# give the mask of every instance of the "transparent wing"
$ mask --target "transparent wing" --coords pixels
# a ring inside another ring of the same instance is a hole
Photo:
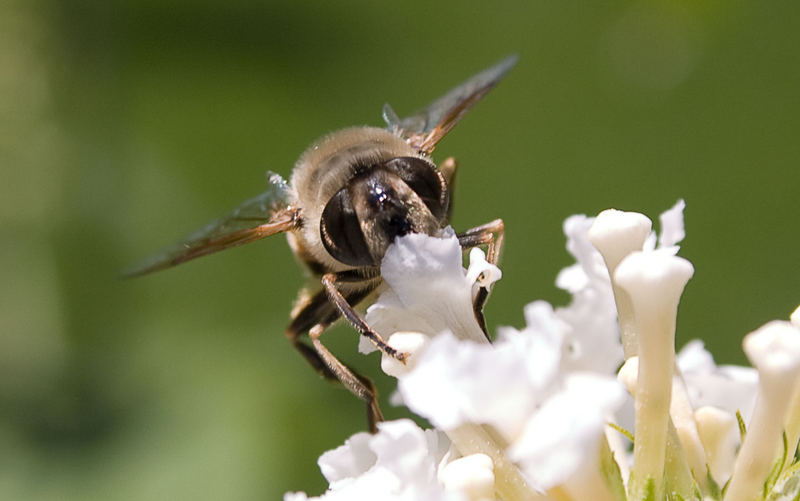
[[[511,55],[493,66],[473,76],[438,99],[425,108],[406,118],[400,119],[389,104],[385,104],[383,110],[383,117],[389,129],[404,138],[414,147],[426,154],[432,152],[435,146],[455,125],[463,116],[467,112],[497,84],[516,63],[518,59],[516,55]]]
[[[229,248],[264,238],[271,235],[288,231],[296,227],[297,221],[297,211],[291,204],[286,181],[277,174],[268,172],[269,188],[263,193],[241,204],[228,215],[209,224],[192,234],[183,241],[156,254],[139,265],[124,272],[124,276],[137,276],[177,265],[190,260]]]

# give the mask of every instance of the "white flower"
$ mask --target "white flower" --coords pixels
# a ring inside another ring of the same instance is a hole
[[[739,435],[735,416],[729,412],[710,406],[698,407],[694,413],[696,425],[707,456],[709,470],[718,485],[723,485],[731,475],[739,442]]]
[[[589,242],[588,231],[595,219],[581,215],[568,218],[564,224],[564,231],[568,239],[567,249],[576,259],[576,264],[566,268],[559,273],[556,282],[557,286],[571,293],[572,302],[566,307],[556,309],[556,316],[570,327],[565,346],[569,354],[564,362],[573,370],[586,370],[609,374],[613,374],[623,360],[622,346],[620,342],[617,321],[617,316],[610,279],[601,255]]]
[[[625,397],[622,387],[612,379],[588,373],[577,373],[566,376],[562,389],[544,402],[531,417],[521,437],[508,450],[509,458],[522,464],[524,470],[537,487],[546,490],[565,483],[577,472],[583,469],[590,470],[594,467],[606,422],[622,403]]]
[[[555,284],[572,294],[572,300],[569,306],[555,309],[557,316],[572,328],[567,335],[566,346],[570,354],[565,362],[574,370],[585,370],[613,374],[623,361],[623,354],[618,323],[618,314],[615,293],[606,263],[613,265],[612,273],[621,259],[634,250],[652,250],[656,248],[656,234],[650,231],[651,225],[648,219],[640,214],[610,210],[595,218],[579,215],[568,217],[564,224],[564,232],[567,237],[567,250],[576,258],[576,264],[566,268],[559,273]],[[684,202],[680,200],[673,207],[661,215],[661,232],[658,249],[674,254],[678,251],[677,243],[684,238],[683,216]],[[609,253],[607,258],[593,245],[593,240]],[[589,232],[599,219],[600,223],[591,237]],[[616,239],[623,239],[622,243],[617,245]]]
[[[652,222],[641,213],[620,211],[615,209],[608,209],[600,213],[595,219],[587,234],[589,241],[602,255],[609,274],[613,276],[613,272],[622,260],[632,252],[641,250],[652,228]]]
[[[379,432],[374,435],[359,433],[347,440],[343,446],[323,454],[319,460],[320,469],[330,484],[328,491],[320,497],[308,498],[304,493],[291,493],[284,497],[284,501],[302,501],[307,499],[360,501],[389,500],[418,501],[451,500],[455,501],[463,499],[458,492],[447,492],[438,478],[438,467],[451,445],[441,432],[421,429],[409,419],[378,423]]]
[[[670,432],[670,418],[669,414],[673,375],[675,323],[679,299],[687,282],[693,273],[693,268],[688,261],[665,252],[656,250],[647,252],[633,252],[621,261],[614,275],[615,280],[630,297],[635,320],[639,363],[636,393],[636,440],[634,446],[634,460],[636,471],[630,490],[637,497],[644,497],[652,482],[656,498],[660,498],[667,488],[664,483],[668,436]]]
[[[494,489],[495,479],[491,457],[484,454],[473,454],[451,461],[439,470],[439,479],[449,492],[458,492],[467,496],[470,501],[480,501],[494,499]]]
[[[446,330],[461,338],[479,341],[486,340],[485,335],[475,319],[472,307],[473,289],[479,278],[485,286],[500,278],[501,274],[497,267],[486,262],[480,250],[473,254],[473,264],[468,272],[462,268],[462,250],[454,233],[448,228],[440,239],[422,234],[410,234],[397,238],[387,251],[381,266],[381,273],[388,287],[381,295],[379,300],[367,309],[366,322],[386,338],[397,331],[412,331],[434,336]],[[359,348],[362,353],[375,351],[374,345],[362,338]]]
[[[538,301],[525,307],[525,316],[530,326],[521,332],[508,327],[501,329],[497,341],[492,345],[461,341],[447,332],[433,339],[416,361],[415,368],[399,380],[398,388],[409,408],[428,419],[441,429],[452,429],[464,423],[478,423],[491,424],[510,441],[520,433],[526,421],[533,411],[551,392],[559,376],[560,365],[564,354],[563,341],[566,327],[555,317],[549,304]]]
[[[394,377],[398,377],[411,371],[416,365],[418,357],[430,342],[431,338],[428,336],[419,332],[411,332],[399,331],[391,335],[388,339],[388,344],[399,352],[413,354],[415,355],[402,362],[393,357],[383,353],[381,355],[381,368],[383,372]]]
[[[537,301],[525,307],[526,328],[520,331],[512,328],[500,329],[497,341],[492,345],[457,338],[447,328],[420,349],[412,352],[413,369],[398,373],[398,388],[404,403],[414,412],[425,417],[442,430],[453,430],[467,423],[488,424],[511,446],[511,458],[517,460],[537,488],[550,489],[573,475],[590,458],[594,461],[596,448],[602,439],[604,424],[625,397],[621,387],[611,376],[613,369],[606,369],[606,374],[575,374],[575,353],[564,343],[569,334],[578,334],[573,327],[563,321],[548,303]],[[384,293],[371,311],[373,321],[382,322],[380,316],[391,308],[392,318],[413,316],[421,310],[414,306],[403,310],[394,300],[400,294]],[[451,270],[456,268],[443,262],[435,266],[426,239],[403,240],[403,252],[425,254],[427,270]],[[460,284],[463,290],[450,292],[451,297],[464,298],[473,281],[448,274],[442,281]],[[420,280],[408,273],[393,275],[389,284],[392,288],[409,289],[408,285],[397,282]],[[398,267],[398,254],[388,254],[383,263],[383,269]],[[460,263],[460,257],[453,253],[437,253],[437,258]],[[574,410],[579,419],[566,421],[563,414],[567,408]],[[434,283],[440,280],[437,273],[426,273],[425,283]],[[560,461],[548,461],[546,451],[559,453]],[[537,432],[548,436],[546,443],[536,440]],[[552,424],[570,424],[559,428],[559,433],[553,433]],[[591,331],[581,334],[591,339]]]
[[[420,356],[414,369],[399,379],[398,388],[406,405],[414,412],[427,418],[437,427],[447,430],[455,428],[464,423],[490,424],[502,432],[510,440],[521,431],[527,418],[548,392],[547,384],[555,378],[555,366],[561,355],[560,341],[532,336],[506,336],[493,345],[458,340],[448,331],[434,339]],[[534,374],[530,374],[530,361],[535,358],[544,362]]]
[[[679,249],[677,244],[685,238],[685,233],[683,215],[683,211],[685,208],[685,202],[681,199],[671,208],[660,215],[661,232],[659,236],[659,243],[658,248],[663,249],[668,249],[672,254],[676,254]]]
[[[758,387],[758,374],[754,368],[729,365],[717,366],[714,362],[712,355],[705,349],[702,341],[695,340],[690,342],[677,354],[677,364],[689,391],[689,397],[694,408],[710,406],[723,410],[733,416],[739,411],[746,422],[749,421],[755,401]]]
[[[746,336],[743,345],[748,358],[759,372],[759,395],[752,419],[735,464],[733,474],[725,497],[726,501],[745,501],[757,497],[763,490],[763,486],[778,456],[779,445],[791,399],[800,379],[800,329],[785,321],[772,321]],[[794,451],[798,445],[794,442],[790,447],[790,451]]]
[[[684,233],[682,200],[661,216],[661,236],[650,231],[650,221],[640,214],[609,210],[594,219],[576,215],[566,220],[567,248],[577,261],[558,275],[557,284],[572,294],[570,305],[558,309],[541,300],[524,307],[525,328],[499,328],[496,341],[490,345],[475,318],[471,304],[480,286],[489,286],[502,275],[477,248],[471,251],[469,269],[462,268],[462,251],[451,229],[441,239],[417,234],[399,238],[388,250],[381,267],[386,284],[378,300],[367,311],[367,321],[396,348],[411,355],[405,365],[384,355],[381,368],[398,378],[398,399],[437,428],[424,431],[408,420],[380,423],[378,435],[356,434],[341,447],[322,455],[319,464],[331,487],[320,499],[511,501],[525,499],[598,500],[683,498],[721,500],[717,487],[729,482],[724,501],[763,499],[766,493],[794,500],[800,490],[800,467],[792,466],[800,429],[800,308],[792,314],[792,322],[773,323],[748,336],[745,349],[757,369],[716,365],[700,341],[690,342],[675,358],[674,333],[678,301],[694,267],[676,254]],[[624,423],[631,401],[613,375],[625,357],[619,376],[635,399],[636,414],[634,452],[631,456],[607,422]],[[748,422],[747,439],[737,453],[736,411]],[[787,457],[781,465],[779,438],[783,432],[788,444]],[[289,493],[284,501],[306,501],[305,493]],[[363,352],[375,351],[370,343],[362,343]],[[619,335],[627,338],[624,357]]]

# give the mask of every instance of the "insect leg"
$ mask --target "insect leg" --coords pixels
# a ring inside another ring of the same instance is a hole
[[[483,225],[469,229],[462,233],[457,235],[460,244],[463,249],[469,249],[481,245],[487,245],[487,261],[492,264],[497,264],[504,240],[504,223],[500,218]],[[490,290],[488,287],[481,287],[473,300],[473,311],[476,319],[487,338],[489,338],[484,315],[483,309],[488,298]]]
[[[384,420],[378,404],[377,393],[373,383],[367,378],[359,374],[341,362],[323,346],[319,339],[321,335],[340,315],[339,310],[329,301],[327,291],[323,290],[316,294],[298,310],[286,331],[287,336],[294,346],[319,374],[329,380],[341,383],[351,392],[366,402],[367,408],[367,419],[370,432],[377,432],[376,423]],[[352,303],[357,303],[373,290],[374,286],[347,297]],[[299,338],[307,331],[312,341],[313,348],[302,342]]]
[[[315,294],[311,299],[306,301],[298,311],[293,314],[293,318],[285,333],[293,345],[318,373],[329,380],[338,381],[337,377],[327,366],[314,349],[301,341],[300,337],[314,327],[320,325],[327,327],[337,320],[340,315],[338,311],[328,300],[327,293],[323,290]]]
[[[407,358],[407,353],[403,353],[399,352],[387,344],[378,333],[371,328],[365,321],[358,312],[356,312],[338,288],[338,285],[362,281],[365,279],[356,277],[346,272],[339,273],[330,273],[323,275],[321,280],[324,288],[328,293],[329,298],[349,323],[362,335],[366,337],[380,350],[390,356],[402,362]]]
[[[379,406],[376,389],[371,380],[358,374],[340,361],[320,342],[319,338],[326,328],[324,324],[318,324],[308,332],[318,356],[325,365],[328,371],[349,390],[358,397],[366,402],[366,407],[368,427],[371,433],[377,433],[377,422],[383,421],[383,416]]]
[[[457,235],[460,245],[465,249],[469,249],[484,244],[488,245],[487,256],[487,261],[493,264],[497,264],[500,252],[502,248],[504,236],[504,224],[502,219],[497,219],[488,223],[469,229],[464,232]]]

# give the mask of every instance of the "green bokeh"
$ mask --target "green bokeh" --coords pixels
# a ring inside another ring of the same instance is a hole
[[[770,319],[785,318],[800,301],[799,156],[800,152],[800,5],[796,2],[496,2],[472,5],[454,1],[420,3],[189,1],[11,0],[0,5],[0,283],[0,499],[277,499],[287,490],[323,491],[315,458],[364,426],[362,404],[318,379],[281,335],[302,276],[280,236],[138,280],[118,281],[118,271],[262,190],[266,169],[288,175],[298,154],[318,135],[347,125],[381,123],[379,111],[387,99],[402,116],[426,103],[466,77],[512,52],[521,55],[517,69],[438,146],[436,159],[454,155],[461,161],[454,225],[459,230],[502,216],[507,229],[503,274],[487,310],[490,325],[522,325],[522,305],[540,297],[562,305],[569,298],[553,286],[556,273],[570,262],[560,224],[568,215],[616,208],[641,211],[653,217],[685,197],[687,238],[681,251],[696,267],[679,312],[678,342],[703,337],[720,362],[742,363],[740,337]],[[325,336],[332,350],[376,379],[386,401],[393,382],[378,376],[377,356],[359,357],[353,332],[341,326]],[[389,418],[406,414],[385,404]]]

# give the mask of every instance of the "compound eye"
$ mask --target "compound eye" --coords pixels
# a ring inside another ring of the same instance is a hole
[[[416,157],[395,157],[384,164],[385,168],[403,180],[420,198],[438,221],[443,221],[446,216],[449,203],[449,195],[444,178],[434,165],[423,159]]]
[[[320,234],[323,245],[333,258],[345,264],[358,267],[376,265],[371,255],[362,231],[361,226],[346,187],[338,191],[327,203],[322,213],[320,223]]]

